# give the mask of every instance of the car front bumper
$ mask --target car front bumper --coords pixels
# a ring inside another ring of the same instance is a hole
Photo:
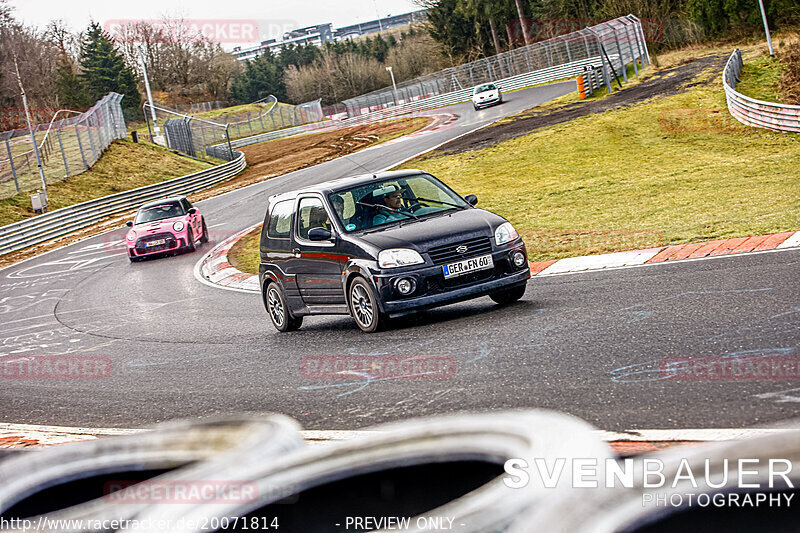
[[[487,106],[495,104],[501,102],[502,99],[500,95],[498,97],[490,99],[478,100],[473,100],[474,105],[477,107]]]
[[[140,237],[134,243],[128,242],[128,255],[133,258],[151,256],[178,251],[186,246],[186,239],[185,235],[172,233],[162,233],[155,236],[166,240],[165,244],[152,247],[145,247],[144,242],[154,237],[153,235]]]
[[[525,247],[519,244],[502,250],[492,252],[494,268],[474,272],[449,280],[444,279],[442,265],[427,265],[417,269],[394,273],[382,273],[374,276],[375,285],[379,294],[379,302],[382,312],[393,318],[417,311],[484,296],[494,292],[524,284],[531,277]],[[408,296],[401,296],[396,288],[396,282],[402,278],[412,278],[416,286],[415,290]],[[522,252],[526,257],[525,265],[520,268],[514,266],[511,260],[511,255],[516,252]]]

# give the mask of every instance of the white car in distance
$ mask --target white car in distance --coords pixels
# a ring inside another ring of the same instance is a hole
[[[473,91],[472,98],[473,105],[476,111],[482,107],[490,106],[490,105],[502,103],[502,94],[498,85],[491,83],[487,83],[476,86]]]

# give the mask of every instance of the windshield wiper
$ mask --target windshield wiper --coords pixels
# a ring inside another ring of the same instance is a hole
[[[401,214],[412,218],[416,219],[420,218],[410,213],[409,213],[391,208],[387,206],[374,204],[370,204],[362,202],[356,202],[356,204],[371,207],[377,210],[386,210],[390,212],[395,213]]]
[[[447,205],[462,209],[466,209],[466,206],[453,203],[439,200],[431,199],[423,197],[415,197],[413,198],[406,198],[406,199],[426,201],[427,202],[433,202],[445,205]]]

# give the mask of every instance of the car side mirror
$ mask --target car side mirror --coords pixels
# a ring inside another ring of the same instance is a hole
[[[133,222],[131,221],[127,221],[126,224],[127,227],[131,227],[133,226]]]
[[[309,240],[314,241],[324,241],[329,240],[333,237],[331,231],[321,227],[309,229],[308,236]]]
[[[197,209],[193,207],[192,207],[188,210],[188,214],[193,215],[197,212]]]
[[[470,194],[466,196],[465,195],[464,200],[471,205],[474,206],[478,203],[478,199],[476,195],[472,194]]]

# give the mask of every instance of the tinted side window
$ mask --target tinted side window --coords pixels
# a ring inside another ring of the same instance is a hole
[[[184,209],[184,210],[188,212],[188,211],[192,206],[188,199],[182,199],[181,202]]]
[[[308,234],[310,229],[322,227],[330,230],[330,222],[328,218],[327,213],[320,199],[316,198],[303,198],[300,202],[298,212],[299,219],[298,226],[298,236],[303,239],[308,239]]]
[[[269,219],[268,234],[270,238],[288,238],[290,233],[291,227],[292,215],[294,200],[285,200],[275,204],[272,208]]]

